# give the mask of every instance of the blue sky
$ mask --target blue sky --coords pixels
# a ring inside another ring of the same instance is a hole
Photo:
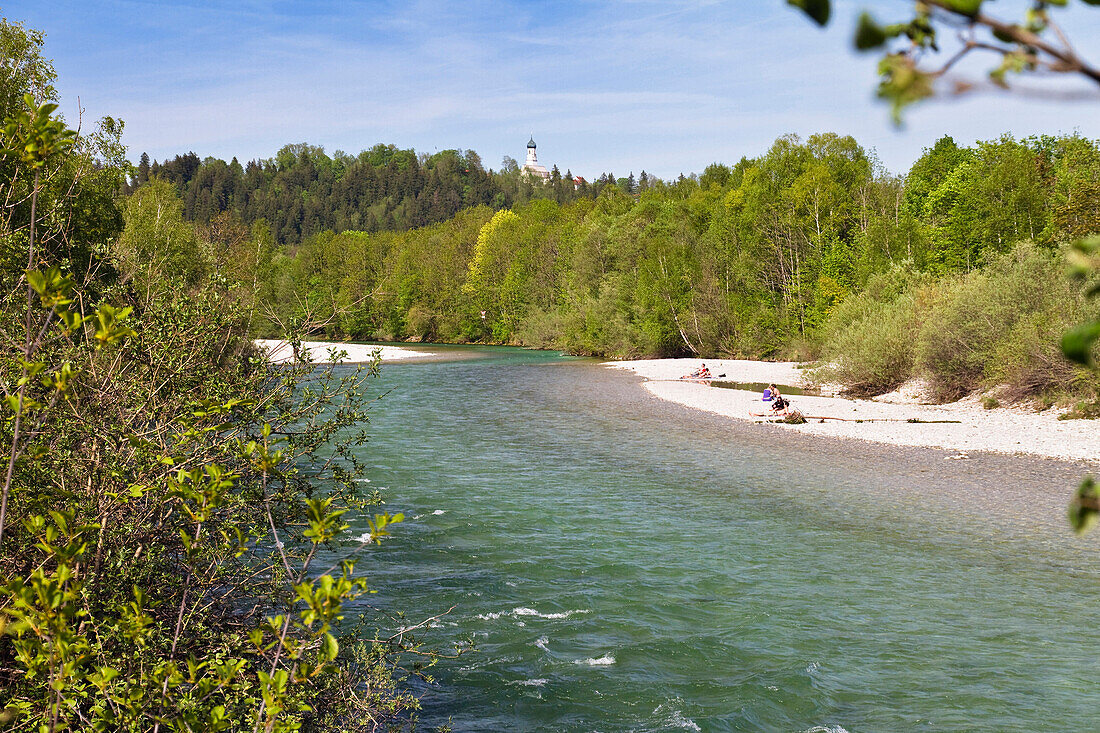
[[[55,61],[65,117],[75,120],[78,96],[87,120],[109,115],[123,119],[132,160],[145,151],[158,160],[191,150],[203,157],[270,158],[284,143],[305,142],[354,153],[381,141],[426,152],[449,148],[476,149],[487,167],[497,168],[505,154],[522,160],[528,135],[534,134],[542,163],[590,177],[609,170],[619,175],[645,170],[665,178],[763,153],[779,134],[830,131],[852,135],[894,171],[902,171],[943,133],[965,143],[1001,135],[1073,132],[1100,139],[1100,92],[1082,83],[1068,85],[1092,97],[1072,102],[990,92],[921,105],[909,112],[902,130],[891,125],[886,106],[874,100],[876,56],[852,52],[850,38],[858,10],[867,7],[883,20],[899,20],[913,3],[900,0],[841,0],[830,28],[822,31],[780,0],[538,0],[277,2],[269,0],[114,1],[26,0],[5,5],[2,15],[46,32],[46,55]],[[1100,65],[1100,11],[1071,0],[1072,9],[1058,14],[1082,56]],[[992,14],[1017,18],[1023,2],[1007,0],[988,4]],[[980,78],[981,65],[962,71]]]

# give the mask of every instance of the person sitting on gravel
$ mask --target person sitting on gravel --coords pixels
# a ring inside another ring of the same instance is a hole
[[[698,370],[682,377],[680,379],[689,380],[710,380],[712,377],[711,373],[703,362]]]
[[[770,408],[772,413],[778,415],[786,415],[790,404],[780,393],[776,385],[772,384],[769,387],[771,394],[771,401]]]
[[[761,399],[768,408],[765,412],[755,412],[750,408],[749,414],[753,417],[773,418],[782,417],[787,417],[789,413],[790,404],[780,393],[779,389],[775,384],[771,384],[765,389]]]

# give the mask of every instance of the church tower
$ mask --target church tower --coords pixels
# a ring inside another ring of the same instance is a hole
[[[550,173],[545,167],[538,164],[536,150],[536,144],[532,136],[527,144],[526,159],[523,167],[523,171],[531,176],[544,180],[549,179]]]

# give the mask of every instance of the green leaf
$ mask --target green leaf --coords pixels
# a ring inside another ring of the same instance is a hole
[[[906,106],[933,95],[932,83],[933,78],[930,74],[920,71],[916,66],[912,58],[902,53],[887,55],[879,61],[879,72],[882,78],[878,90],[878,97],[890,101],[892,114],[895,124],[901,124],[901,112]]]
[[[829,0],[787,0],[789,5],[799,8],[815,22],[820,26],[825,26],[828,22],[830,17],[831,9]]]
[[[322,639],[322,651],[326,659],[330,661],[334,660],[337,656],[339,647],[336,639],[332,634],[326,632]]]
[[[132,306],[116,309],[112,306],[104,303],[98,306],[96,315],[99,325],[94,336],[100,345],[111,344],[136,335],[132,329],[120,324],[132,313]]]
[[[45,293],[47,286],[47,280],[45,274],[39,271],[27,271],[28,284],[41,296]]]
[[[980,10],[983,0],[944,0],[943,5],[949,9],[964,15],[973,16],[977,14]]]
[[[1087,278],[1100,268],[1100,236],[1094,236],[1074,242],[1068,256],[1071,274],[1077,278],[1083,279]]]
[[[1076,327],[1065,333],[1061,344],[1063,353],[1068,359],[1086,366],[1091,366],[1093,362],[1092,355],[1092,347],[1100,336],[1100,321],[1093,321]]]
[[[1100,519],[1100,491],[1095,480],[1092,476],[1088,476],[1082,481],[1069,505],[1068,518],[1071,526],[1077,534],[1082,534],[1090,530]]]
[[[887,41],[887,35],[883,28],[877,24],[868,12],[863,12],[860,16],[858,23],[854,40],[854,44],[857,50],[864,51],[882,46]]]

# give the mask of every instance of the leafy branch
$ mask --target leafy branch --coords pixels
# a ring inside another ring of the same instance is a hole
[[[919,0],[914,3],[912,16],[903,22],[882,24],[866,11],[861,14],[853,38],[854,47],[861,51],[886,49],[878,68],[881,79],[878,89],[879,97],[890,102],[895,122],[899,122],[904,107],[933,95],[935,82],[947,76],[960,61],[976,52],[985,52],[996,56],[997,62],[988,72],[989,80],[998,87],[1008,88],[1008,75],[1046,72],[1083,77],[1100,86],[1100,69],[1081,57],[1051,13],[1053,8],[1067,6],[1069,0],[1039,0],[1033,3],[1019,22],[1009,22],[983,12],[984,0]],[[799,8],[818,25],[827,26],[831,15],[831,0],[787,0],[788,4]],[[927,63],[928,56],[941,53],[940,42],[944,31],[954,31],[958,49],[945,61],[937,65]],[[974,89],[975,83],[959,80],[952,89],[956,94]],[[1100,6],[1100,0],[1080,0],[1089,6]]]
[[[1080,484],[1070,504],[1068,513],[1070,524],[1079,535],[1094,527],[1100,519],[1100,485],[1093,476],[1087,476]],[[1095,279],[1100,270],[1100,236],[1092,236],[1074,244],[1070,258],[1071,272],[1074,277],[1086,283],[1086,295],[1091,298],[1100,297],[1100,283]],[[1062,349],[1067,358],[1089,368],[1096,369],[1095,353],[1097,344],[1100,340],[1100,319],[1093,319],[1073,328],[1062,337]]]

